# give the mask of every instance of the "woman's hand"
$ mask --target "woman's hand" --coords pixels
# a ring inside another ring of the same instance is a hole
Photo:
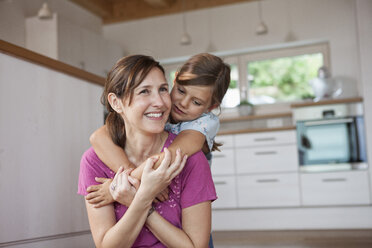
[[[154,163],[157,161],[158,157],[152,158],[147,159],[141,179],[141,185],[138,191],[148,200],[152,200],[170,184],[174,177],[176,177],[182,170],[185,164],[187,159],[187,154],[181,159],[181,150],[177,148],[175,161],[171,165],[171,154],[166,147],[164,150],[165,155],[163,160],[158,168],[154,170],[153,167]]]
[[[109,190],[112,179],[106,178],[95,178],[95,180],[101,184],[89,186],[87,189],[88,195],[85,197],[88,202],[88,203],[92,204],[96,208],[102,207],[103,206],[108,205],[114,202],[114,200],[111,195]]]
[[[121,166],[111,183],[110,188],[110,192],[114,200],[125,206],[129,207],[138,189],[140,184],[139,180],[136,179],[130,176],[129,177],[130,171],[133,169],[124,170]]]

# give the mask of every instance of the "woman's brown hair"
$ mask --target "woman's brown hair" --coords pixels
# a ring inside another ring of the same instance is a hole
[[[224,62],[221,58],[211,54],[206,53],[202,53],[193,56],[183,65],[179,71],[175,80],[179,85],[213,86],[211,106],[215,105],[220,106],[221,103],[226,93],[230,83],[230,66]],[[221,144],[214,142],[213,146],[212,151],[219,150],[218,148]],[[189,79],[181,79],[184,74],[190,74],[193,76]]]
[[[108,112],[106,119],[106,124],[113,142],[124,149],[126,140],[125,131],[124,120],[111,106],[108,100],[108,93],[114,93],[120,100],[129,97],[129,105],[132,99],[134,90],[135,90],[153,68],[158,68],[164,73],[163,67],[156,61],[152,57],[143,55],[131,55],[118,60],[107,76],[104,91],[101,97],[101,101],[105,106]]]

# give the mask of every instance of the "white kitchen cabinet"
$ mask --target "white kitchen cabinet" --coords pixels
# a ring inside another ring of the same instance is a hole
[[[236,208],[237,206],[237,195],[236,184],[236,180],[235,176],[213,176],[213,178],[218,198],[217,200],[212,203],[212,209],[229,208]]]
[[[238,175],[246,173],[262,173],[285,172],[294,172],[298,171],[298,166],[297,145],[284,145],[282,146],[266,146],[262,147],[240,148],[236,148],[236,159],[237,171]]]
[[[264,132],[241,134],[235,136],[235,147],[244,147],[251,146],[255,147],[262,146],[271,146],[285,144],[295,144],[296,142],[296,133],[293,129],[288,131]]]
[[[225,149],[226,148],[233,148],[234,146],[234,135],[220,135],[215,138],[215,140],[217,143],[221,143],[223,145],[219,148]]]
[[[238,200],[238,207],[271,207],[300,206],[300,197],[298,173],[289,173],[285,174],[268,174],[237,176]]]
[[[370,196],[368,188],[369,188],[368,171],[343,171],[341,172],[315,173],[301,174],[302,203],[304,206],[349,205],[366,204],[370,204],[371,202]]]
[[[230,148],[221,148],[221,152],[215,151],[217,152],[213,152],[212,166],[211,167],[212,175],[234,175],[235,173],[235,165],[234,150]]]

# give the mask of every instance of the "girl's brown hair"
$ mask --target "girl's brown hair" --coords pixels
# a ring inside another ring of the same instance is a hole
[[[111,106],[108,100],[108,93],[114,93],[119,99],[123,99],[129,97],[129,105],[132,99],[134,90],[135,90],[153,68],[158,68],[164,73],[163,67],[156,61],[152,57],[143,55],[131,55],[118,60],[107,76],[104,91],[101,97],[101,103],[104,104],[108,112],[106,119],[106,124],[113,142],[124,149],[126,140],[125,131],[124,120]]]
[[[214,55],[206,53],[202,53],[193,56],[182,66],[176,78],[176,82],[181,85],[213,86],[213,88],[211,105],[220,105],[224,96],[225,95],[230,83],[230,67],[228,64],[224,63],[222,59]],[[185,73],[194,75],[191,79],[181,80],[182,77]]]
[[[214,55],[206,53],[202,53],[193,56],[182,66],[175,80],[178,84],[182,85],[211,86],[213,87],[212,96],[211,106],[215,105],[220,106],[221,103],[226,93],[230,83],[230,67],[228,64],[224,63],[222,59]],[[213,146],[212,151],[219,150],[218,148],[221,144],[214,142]],[[189,79],[181,80],[181,79],[184,74],[190,74],[193,76]]]

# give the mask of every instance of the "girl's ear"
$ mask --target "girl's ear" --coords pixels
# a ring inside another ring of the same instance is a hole
[[[121,99],[120,99],[113,93],[109,93],[108,96],[108,101],[111,107],[115,112],[119,113],[119,114],[123,112]]]
[[[213,104],[215,105],[211,105],[208,109],[208,113],[209,112],[218,107],[220,105],[217,104]]]

